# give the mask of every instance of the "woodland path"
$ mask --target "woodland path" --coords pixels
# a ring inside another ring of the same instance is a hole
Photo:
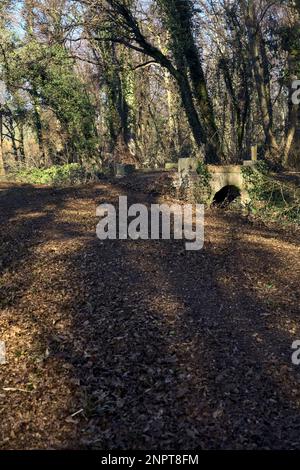
[[[299,293],[300,265],[299,234],[266,227],[229,212],[214,210],[206,213],[206,244],[201,252],[186,252],[182,241],[145,242],[123,241],[100,242],[95,235],[95,205],[104,202],[117,203],[119,194],[126,194],[126,189],[107,183],[79,188],[56,189],[0,183],[0,339],[6,342],[8,363],[0,366],[0,444],[3,449],[59,448],[128,449],[211,449],[300,448],[300,367],[292,366],[292,342],[300,338]],[[130,202],[144,202],[150,196],[129,192]]]

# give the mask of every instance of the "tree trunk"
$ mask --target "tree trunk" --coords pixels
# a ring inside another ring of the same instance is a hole
[[[270,79],[268,71],[268,65],[264,41],[261,35],[260,28],[256,14],[255,4],[253,0],[249,0],[247,8],[246,19],[246,23],[249,41],[249,52],[254,74],[254,78],[257,92],[259,109],[266,141],[266,145],[270,152],[270,155],[274,155],[278,156],[279,151],[279,147],[273,132],[273,126],[272,105],[269,86],[270,86]]]
[[[196,46],[191,57],[190,46],[185,46],[186,38],[193,41],[193,32],[191,28],[191,17],[190,2],[187,0],[165,0],[161,2],[168,18],[168,27],[173,39],[173,46],[172,50],[176,63],[184,64],[178,68],[160,49],[150,43],[143,34],[129,7],[122,2],[110,0],[107,0],[115,13],[120,15],[126,26],[131,32],[135,42],[139,45],[138,50],[151,57],[159,64],[163,67],[167,69],[177,82],[179,89],[184,109],[194,138],[197,146],[202,150],[204,145],[205,157],[205,161],[217,163],[221,162],[220,147],[218,140],[218,134],[213,123],[214,121],[214,116],[211,104],[209,100],[202,68],[199,72],[200,58],[198,58],[196,64],[193,63]],[[128,47],[137,50],[136,46],[132,44],[132,40],[128,39],[128,32],[125,39],[119,37],[115,41],[124,44]],[[188,20],[180,24],[180,16],[188,14]]]
[[[40,116],[39,106],[35,100],[34,105],[34,115],[36,131],[39,149],[40,153],[41,161],[44,162],[45,160],[45,152],[44,145],[42,128],[42,124]]]
[[[295,91],[292,86],[294,80],[297,80],[297,71],[299,67],[299,61],[298,54],[289,54],[289,58],[288,60],[290,81],[289,90],[289,105],[288,120],[286,128],[286,133],[284,145],[283,158],[283,164],[285,167],[289,166],[291,153],[295,155],[299,153],[300,149],[300,108],[299,104],[293,103],[292,96]]]
[[[193,31],[192,18],[193,14],[189,0],[164,0],[163,3],[168,20],[168,26],[172,39],[172,49],[175,59],[177,70],[184,79],[178,75],[176,78],[178,83],[185,111],[196,143],[198,147],[203,147],[204,144],[207,163],[219,163],[221,159],[222,150],[216,125],[212,103],[208,93],[206,81],[198,52],[193,35]],[[191,110],[191,105],[190,100],[187,94],[191,95],[191,99],[194,103]],[[185,87],[191,91],[184,90]]]
[[[20,160],[21,162],[25,162],[25,154],[24,137],[24,126],[22,122],[19,124],[20,140],[19,148]]]
[[[0,177],[5,175],[5,170],[3,156],[3,116],[1,106],[0,104]]]
[[[7,121],[6,128],[12,143],[13,152],[15,157],[15,161],[18,161],[18,149],[16,137],[15,132],[14,122],[13,117],[11,113],[9,113],[7,117]]]
[[[296,167],[298,166],[300,150],[300,105],[292,102],[292,96],[295,90],[293,88],[293,82],[299,78],[300,49],[294,46],[289,52],[288,62],[289,76],[289,105],[288,120],[286,128],[286,132],[283,155],[283,164],[286,168],[291,165]],[[296,0],[295,5],[297,12],[298,20],[299,22],[300,8],[300,0]]]

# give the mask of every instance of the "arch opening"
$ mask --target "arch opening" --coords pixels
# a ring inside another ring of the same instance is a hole
[[[232,202],[241,197],[241,192],[239,188],[235,186],[231,185],[227,185],[217,192],[216,193],[213,199],[213,203],[211,203],[215,206],[222,207],[226,207],[232,203]]]

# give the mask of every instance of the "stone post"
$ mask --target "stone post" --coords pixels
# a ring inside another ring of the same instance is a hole
[[[251,148],[251,160],[256,162],[257,160],[257,152],[258,148],[256,143],[255,145],[252,145]]]

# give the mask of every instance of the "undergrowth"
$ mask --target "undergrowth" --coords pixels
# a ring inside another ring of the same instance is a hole
[[[196,171],[199,177],[198,181],[194,186],[194,198],[197,203],[207,204],[211,194],[211,188],[210,183],[212,176],[207,167],[203,162],[199,161],[197,166]]]
[[[242,170],[249,194],[251,200],[248,205],[251,214],[264,220],[276,221],[300,224],[300,189],[291,183],[279,180],[276,176],[269,171],[268,167],[264,162],[260,162],[254,167],[244,167]]]
[[[94,181],[99,175],[96,169],[92,168],[86,168],[77,163],[69,163],[71,164],[55,165],[48,168],[20,168],[12,170],[9,175],[9,178],[17,182],[30,183],[28,184],[63,185],[70,184],[74,185],[79,184],[86,183],[90,181]]]

